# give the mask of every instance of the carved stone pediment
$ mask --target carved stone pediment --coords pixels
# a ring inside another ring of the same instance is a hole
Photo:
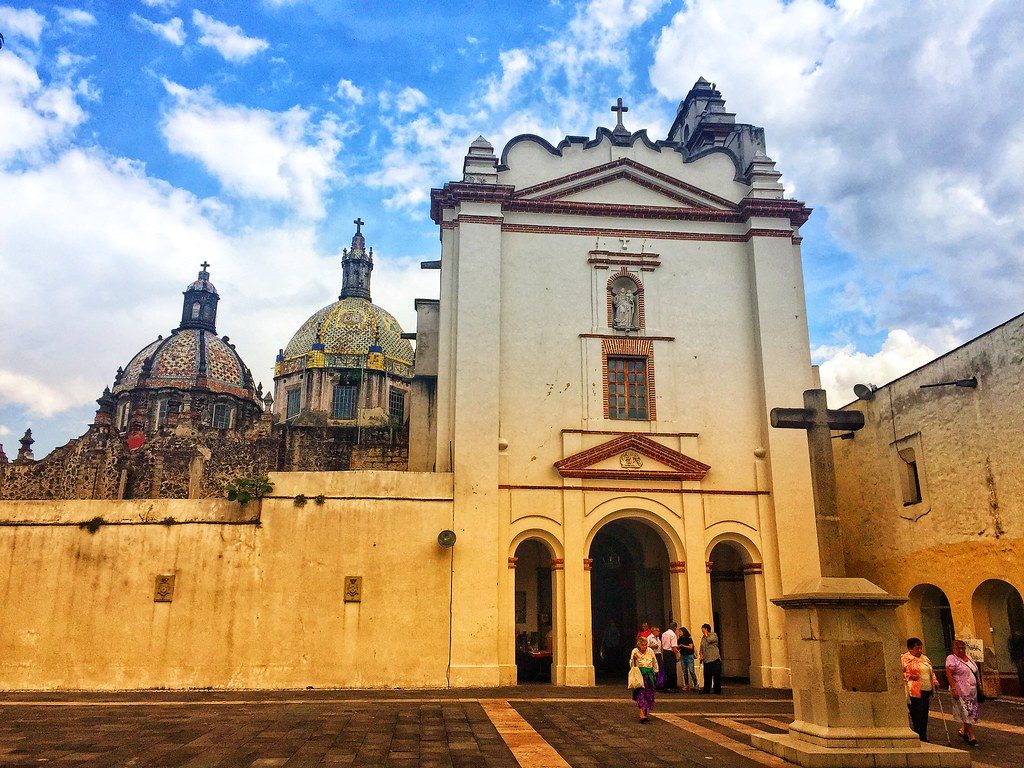
[[[665,446],[642,434],[626,434],[567,457],[555,463],[555,467],[561,476],[577,478],[694,481],[702,480],[709,470],[710,466]]]

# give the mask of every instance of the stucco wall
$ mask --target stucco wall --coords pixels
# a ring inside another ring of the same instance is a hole
[[[1005,638],[991,636],[990,628],[1000,623],[973,604],[978,588],[989,579],[1000,579],[1024,593],[1024,429],[1024,316],[1019,316],[914,372],[878,389],[871,401],[857,401],[846,408],[865,413],[866,426],[852,440],[834,441],[839,504],[850,574],[866,577],[895,594],[908,595],[920,584],[939,586],[949,600],[957,636],[975,636],[1005,655]],[[895,448],[913,449],[921,485],[921,502],[906,504],[899,482],[901,463]],[[921,632],[919,606],[912,600],[900,611],[907,634]],[[948,386],[921,389],[921,385],[952,381],[977,376],[977,388]]]
[[[276,496],[245,507],[215,500],[0,502],[0,687],[6,689],[197,687],[237,688],[344,687],[429,687],[446,685],[450,553],[437,545],[436,534],[451,525],[451,475],[367,471],[336,473],[272,473]],[[153,602],[157,574],[176,575],[173,602]],[[362,576],[362,602],[343,602],[344,577]],[[397,631],[410,640],[398,665],[393,637]],[[79,525],[98,516],[109,522],[91,533]],[[297,508],[292,497],[302,492],[310,500]],[[326,497],[322,506],[312,500],[321,493]]]

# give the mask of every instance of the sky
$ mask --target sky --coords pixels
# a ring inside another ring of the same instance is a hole
[[[801,233],[812,350],[833,406],[851,401],[854,382],[883,384],[1024,310],[1024,18],[1017,0],[671,0],[511,0],[501,3],[399,3],[334,0],[83,0],[0,2],[0,262],[0,441],[12,459],[23,430],[32,426],[37,458],[83,432],[96,410],[95,400],[137,350],[178,324],[182,291],[206,259],[221,296],[218,324],[265,387],[271,386],[274,354],[308,316],[337,297],[341,253],[359,216],[375,253],[373,298],[414,330],[413,298],[438,296],[437,274],[418,265],[439,255],[438,231],[429,219],[429,189],[461,176],[462,157],[479,133],[499,148],[517,133],[536,133],[553,141],[615,125],[608,107],[620,96],[629,105],[626,126],[664,139],[679,101],[701,75],[716,83],[738,121],[761,126],[788,193],[815,209]]]

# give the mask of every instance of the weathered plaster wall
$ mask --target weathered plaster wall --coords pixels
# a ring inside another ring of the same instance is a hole
[[[921,368],[877,390],[872,401],[858,401],[846,407],[865,413],[866,427],[852,440],[834,441],[839,500],[847,558],[851,575],[865,576],[894,594],[909,595],[917,585],[932,584],[943,590],[950,603],[956,633],[993,643],[988,617],[976,614],[971,602],[979,586],[988,579],[1002,579],[1024,594],[1024,429],[1024,315],[1018,317]],[[903,464],[896,449],[913,449],[921,485],[921,502],[907,504],[899,482]],[[901,610],[904,627],[909,635],[922,629],[918,606],[912,602]],[[964,379],[976,375],[978,388],[948,386],[921,389],[921,385]]]
[[[448,652],[448,603],[450,551],[437,546],[436,534],[451,524],[452,476],[398,472],[347,472],[343,473],[273,473],[274,497],[242,507],[223,500],[0,502],[0,689],[244,687],[444,687]],[[173,602],[153,602],[157,574],[176,575]],[[345,576],[362,576],[362,602],[348,604],[342,599]],[[414,649],[397,662],[392,632],[414,632]],[[98,517],[108,522],[91,533],[80,525]],[[292,498],[301,492],[310,500],[298,508]],[[320,493],[327,497],[321,506],[312,501]]]

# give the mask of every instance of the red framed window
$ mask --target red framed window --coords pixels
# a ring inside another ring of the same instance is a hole
[[[649,399],[647,357],[608,356],[606,370],[608,398],[608,418],[615,419],[649,420]]]

